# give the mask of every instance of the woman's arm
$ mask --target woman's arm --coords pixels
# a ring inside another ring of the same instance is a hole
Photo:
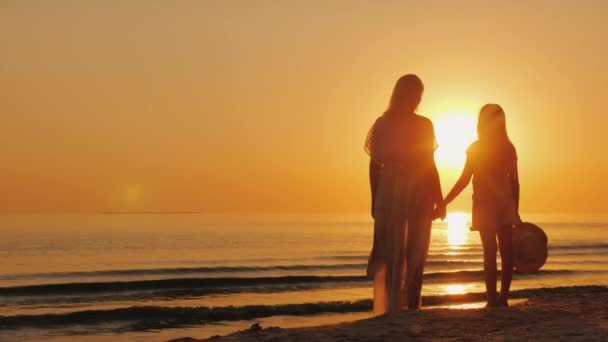
[[[438,207],[442,204],[443,200],[443,196],[440,182],[440,178],[438,172],[435,161],[433,156],[431,163],[430,184],[432,188],[432,193],[435,205]]]
[[[433,219],[437,219],[439,218],[443,220],[446,216],[446,209],[443,203],[443,196],[439,176],[435,162],[433,157],[432,163],[431,176],[431,183],[430,185],[432,189],[432,193],[435,206],[434,214],[433,215]]]
[[[511,174],[511,189],[513,196],[515,200],[515,205],[517,209],[519,209],[520,191],[520,186],[518,176],[518,171],[517,162],[515,162],[514,168]]]
[[[520,190],[520,186],[519,182],[518,173],[517,161],[515,161],[513,169],[510,175],[511,189],[512,194],[514,199],[516,212],[516,224],[520,224],[522,221],[519,212]]]
[[[372,219],[374,216],[374,209],[377,189],[380,172],[381,166],[376,162],[372,159],[370,159],[369,170],[369,178],[371,190],[371,209]]]
[[[441,186],[439,174],[436,166],[434,154],[437,147],[437,144],[435,136],[435,132],[432,121],[428,120],[429,125],[428,138],[426,148],[428,148],[428,154],[426,154],[428,159],[425,163],[429,168],[427,175],[429,177],[427,185],[429,188],[435,205],[435,209],[439,209],[442,204],[443,200],[443,196]]]

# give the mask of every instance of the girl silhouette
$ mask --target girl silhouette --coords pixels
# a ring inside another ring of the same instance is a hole
[[[429,246],[431,226],[435,204],[440,204],[442,197],[438,174],[434,160],[434,152],[436,145],[433,126],[430,120],[415,113],[421,99],[424,87],[420,79],[415,75],[405,75],[399,79],[394,89],[388,109],[376,121],[368,133],[365,149],[371,158],[369,171],[372,197],[372,215],[374,219],[374,238],[372,251],[370,255],[367,273],[374,281],[374,314],[379,314],[397,312],[406,307],[413,309],[420,307],[420,296],[424,266]]]
[[[518,213],[519,199],[519,187],[516,150],[509,139],[506,128],[505,114],[502,108],[496,104],[487,104],[480,109],[477,130],[479,139],[468,148],[466,164],[459,179],[445,199],[438,215],[443,217],[445,213],[445,207],[457,197],[473,177],[473,189],[472,230],[479,230],[483,249],[485,282],[487,293],[487,307],[508,306],[507,300],[513,272],[512,237],[513,226],[522,222]],[[501,294],[497,295],[496,285],[497,275],[496,255],[497,251],[497,238],[501,259]]]

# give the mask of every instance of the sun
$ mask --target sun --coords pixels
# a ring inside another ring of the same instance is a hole
[[[451,110],[443,114],[435,120],[435,130],[438,147],[435,153],[436,160],[439,165],[447,168],[454,169],[463,167],[466,159],[466,150],[471,143],[476,140],[476,123],[474,114],[466,111]]]

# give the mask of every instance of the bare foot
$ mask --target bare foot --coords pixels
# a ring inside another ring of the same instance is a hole
[[[497,300],[495,299],[492,300],[488,299],[486,304],[485,307],[486,308],[496,308],[500,306]]]
[[[506,307],[510,306],[508,304],[507,296],[502,294],[498,296],[496,303],[498,307]]]
[[[485,306],[485,308],[494,308],[499,307],[498,298],[498,297],[495,292],[494,294],[487,293],[487,302]]]

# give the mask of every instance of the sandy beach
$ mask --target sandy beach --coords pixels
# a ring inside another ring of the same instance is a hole
[[[489,340],[504,341],[536,340],[547,341],[563,340],[572,341],[605,341],[608,337],[608,287],[585,292],[572,291],[565,287],[563,293],[545,294],[526,299],[509,308],[493,309],[430,309],[414,312],[404,312],[398,315],[374,317],[369,319],[335,325],[288,329],[277,327],[263,327],[253,326],[249,329],[226,336],[216,336],[203,340],[188,338],[173,340],[173,342],[200,341],[342,341],[400,341],[408,339],[427,340],[462,340],[485,341]]]

